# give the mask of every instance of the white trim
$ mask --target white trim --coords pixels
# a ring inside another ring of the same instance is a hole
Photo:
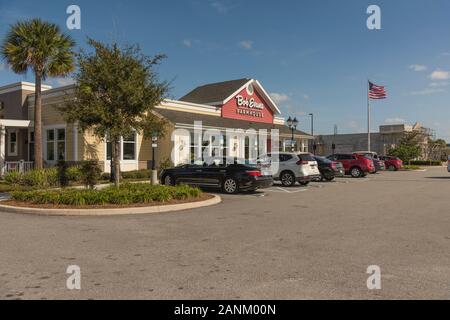
[[[286,121],[284,117],[275,116],[274,119],[274,124],[283,125],[285,125]]]
[[[257,85],[261,90],[265,96],[269,99],[269,101],[273,106],[276,111],[277,114],[281,114],[281,112],[277,105],[276,104],[272,99],[270,96],[259,82],[258,80],[254,80]]]
[[[17,91],[22,90],[31,91],[35,92],[35,85],[34,83],[26,82],[17,82],[19,83],[15,83],[8,85],[0,87],[0,94],[3,94]],[[50,90],[52,87],[48,85],[41,85],[41,90],[43,91]]]
[[[34,127],[32,130],[28,129],[27,132],[27,137],[28,141],[27,148],[27,157],[28,161],[31,161],[31,152],[30,152],[32,142],[34,145],[35,143],[35,141],[31,142],[31,133],[33,132],[34,135]],[[34,136],[33,139],[34,141]]]
[[[19,131],[16,129],[8,129],[7,132],[7,143],[8,145],[7,150],[8,156],[14,156],[12,157],[18,156],[19,134],[18,136]],[[16,137],[15,144],[15,152],[11,152],[11,134],[14,133],[15,133]]]
[[[23,128],[27,128],[31,126],[32,126],[32,124],[30,120],[18,120],[4,119],[0,119],[0,126],[10,127]]]
[[[199,113],[212,115],[221,117],[221,108],[219,107],[208,105],[200,104],[196,104],[182,101],[170,100],[165,100],[159,105],[154,108],[157,109],[164,109],[169,110],[182,111],[194,113]]]
[[[232,99],[243,90],[246,89],[249,84],[253,84],[254,88],[254,91],[260,91],[264,97],[268,100],[269,104],[269,105],[274,113],[278,115],[282,113],[281,112],[280,110],[273,100],[272,100],[270,96],[265,90],[259,82],[260,81],[253,79],[251,79],[247,82],[227,98],[224,100],[222,104],[224,105]]]
[[[221,103],[224,105],[229,101],[232,99],[243,90],[248,86],[248,84],[252,83],[254,81],[253,79],[249,79],[246,83],[237,90],[234,92]]]
[[[78,127],[75,123],[73,126],[72,135],[74,136],[72,137],[73,151],[72,149],[73,155],[73,161],[78,161]]]
[[[58,152],[57,154],[58,149],[57,144],[58,144],[57,133],[55,130],[59,129],[63,129],[65,130],[64,149],[64,160],[67,161],[67,128],[65,124],[60,124],[62,125],[51,125],[43,126],[42,142],[43,148],[43,159],[48,163],[52,164],[56,164],[58,161]],[[53,140],[54,146],[54,160],[48,160],[47,157],[47,131],[50,130],[54,130],[54,141]]]
[[[135,165],[135,170],[139,170],[138,147],[138,132],[134,129],[135,135],[135,159],[133,160],[124,160],[123,157],[123,137],[120,138],[120,160],[121,172],[122,170],[122,165]],[[110,169],[111,165],[111,160],[108,160],[107,148],[108,140],[106,136],[104,139],[104,172],[106,172]]]

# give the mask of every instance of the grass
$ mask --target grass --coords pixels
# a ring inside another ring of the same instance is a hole
[[[39,205],[47,205],[86,206],[117,205],[125,205],[148,204],[163,203],[180,200],[194,200],[202,197],[202,193],[200,189],[184,185],[176,186],[164,186],[145,184],[122,184],[119,188],[109,187],[100,190],[84,189],[75,189],[71,188],[67,189],[51,190],[17,191],[11,192],[11,200]]]

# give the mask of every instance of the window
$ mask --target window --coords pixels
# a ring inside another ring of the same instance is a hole
[[[55,159],[55,142],[54,129],[52,129],[46,131],[46,138],[47,144],[46,155],[46,159],[49,161],[54,161]]]
[[[280,159],[280,162],[286,162],[292,159],[293,158],[292,155],[286,154],[281,154],[279,155]]]
[[[29,132],[29,161],[35,161],[34,154],[34,148],[35,144],[34,137],[34,132],[30,131],[32,132]]]
[[[65,128],[60,128],[56,129],[46,129],[46,161],[58,161],[66,159],[65,154],[65,139],[66,135]]]
[[[8,150],[8,154],[11,156],[17,156],[17,148],[18,132],[14,130],[8,132],[9,139]]]
[[[121,143],[122,156],[121,160],[136,160],[136,132],[133,132],[128,135],[123,137]],[[107,135],[106,140],[106,160],[110,161],[112,158],[112,144],[109,135]]]
[[[299,157],[301,161],[316,161],[316,159],[310,154],[299,154],[298,157]]]
[[[57,141],[56,142],[56,151],[57,159],[58,161],[63,160],[65,160],[65,133],[66,135],[65,129],[57,129],[56,132]]]
[[[128,135],[123,137],[122,148],[123,146],[123,160],[134,160],[136,159],[135,155],[136,145],[136,134],[137,133],[133,132],[132,133]]]

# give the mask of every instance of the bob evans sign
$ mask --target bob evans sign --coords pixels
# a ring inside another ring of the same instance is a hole
[[[222,108],[222,116],[226,118],[230,118],[234,119],[245,120],[256,122],[273,123],[273,114],[272,110],[268,107],[263,98],[256,92],[249,94],[245,89],[240,92],[232,99],[225,104]]]
[[[239,114],[250,115],[248,116],[258,117],[262,118],[263,116],[262,110],[265,110],[264,109],[264,104],[262,103],[257,103],[254,98],[248,99],[240,95],[236,96],[236,102],[238,107],[236,111]]]

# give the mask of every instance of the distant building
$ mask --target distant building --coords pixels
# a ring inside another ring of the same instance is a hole
[[[376,152],[383,155],[387,153],[389,149],[393,148],[399,144],[401,139],[408,133],[417,132],[423,152],[423,157],[425,157],[429,138],[434,136],[433,130],[423,127],[418,123],[413,125],[403,124],[381,125],[379,128],[379,132],[372,133],[371,136],[372,151]],[[321,135],[316,136],[317,153],[323,155],[328,155],[333,153],[332,145],[335,145],[334,153],[349,153],[357,151],[366,151],[368,148],[367,137],[367,133],[357,133],[353,134]]]

